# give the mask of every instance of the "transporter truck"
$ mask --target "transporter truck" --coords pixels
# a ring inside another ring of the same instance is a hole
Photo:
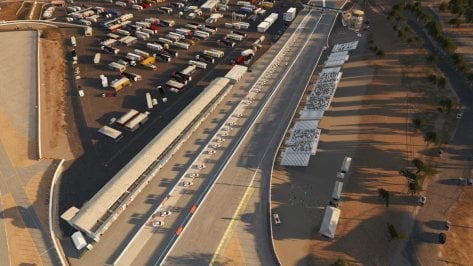
[[[113,80],[110,84],[110,88],[111,87],[117,92],[124,88],[124,87],[132,85],[129,79],[125,77],[121,77],[123,78]]]

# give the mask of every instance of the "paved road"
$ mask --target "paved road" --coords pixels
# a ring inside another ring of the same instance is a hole
[[[0,86],[0,113],[10,124],[7,131],[15,130],[19,137],[31,142],[32,148],[27,144],[19,146],[19,154],[24,154],[29,157],[23,160],[37,159],[37,114],[36,103],[37,77],[36,73],[37,57],[37,31],[24,31],[20,32],[2,32],[0,38],[2,38],[0,58],[0,84],[9,86]],[[51,243],[47,229],[41,227],[39,220],[26,193],[26,183],[36,174],[45,172],[51,162],[47,160],[38,161],[26,167],[20,167],[11,160],[4,145],[7,139],[1,139],[0,144],[0,194],[6,195],[10,193],[16,204],[16,209],[20,214],[23,221],[13,221],[16,226],[25,226],[28,230],[32,240],[35,247],[25,246],[25,250],[35,248],[45,265],[56,265],[58,260]],[[11,263],[4,222],[1,218],[0,225],[0,265],[7,265]],[[0,218],[5,216],[3,204],[0,200],[1,211]],[[22,255],[20,250],[9,251]],[[28,149],[27,152],[21,149]]]
[[[443,223],[447,218],[450,210],[457,199],[463,187],[456,185],[454,180],[461,176],[465,177],[473,166],[473,111],[471,107],[473,106],[473,90],[471,85],[464,76],[464,75],[456,70],[450,58],[434,43],[425,34],[416,22],[410,21],[410,26],[421,36],[425,39],[424,47],[432,53],[437,54],[440,58],[438,65],[439,69],[445,74],[460,100],[461,105],[465,107],[463,117],[459,122],[454,136],[450,143],[444,150],[443,157],[438,167],[439,173],[437,177],[432,180],[427,190],[428,203],[418,212],[414,226],[414,230],[411,235],[408,243],[402,254],[404,260],[417,265],[444,265],[445,263],[439,260],[437,245],[437,234],[443,230]]]
[[[252,265],[274,263],[268,236],[268,195],[270,176],[274,155],[277,151],[280,139],[284,136],[287,125],[290,121],[294,109],[297,105],[301,94],[312,73],[313,67],[321,53],[334,18],[335,14],[328,14],[320,17],[317,12],[311,12],[309,21],[304,29],[303,34],[291,51],[295,56],[306,39],[310,38],[308,44],[302,51],[299,59],[281,83],[279,90],[242,144],[222,174],[218,182],[181,237],[167,259],[166,264],[184,263],[188,262],[198,265],[208,264],[223,237],[231,236],[232,229],[227,230],[232,220],[237,219],[235,230],[238,236],[243,255],[244,264]],[[274,75],[280,78],[289,66],[283,62],[279,70],[282,75]],[[273,87],[278,83],[278,78],[266,86]],[[314,27],[318,27],[315,34],[310,35]]]

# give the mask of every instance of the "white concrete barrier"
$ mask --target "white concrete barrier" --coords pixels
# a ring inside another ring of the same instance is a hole
[[[49,200],[49,228],[51,240],[54,246],[54,248],[61,263],[61,264],[65,266],[68,265],[65,260],[63,256],[62,247],[60,250],[60,245],[57,243],[53,228],[53,223],[56,219],[54,204],[53,199],[54,201],[55,189],[56,182],[62,171],[62,167],[65,160],[63,158],[59,163],[55,171],[51,182]]]

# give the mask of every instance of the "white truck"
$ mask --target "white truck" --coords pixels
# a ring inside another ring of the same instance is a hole
[[[100,63],[101,55],[100,53],[96,53],[94,57],[94,61],[93,59],[94,64],[98,64]]]
[[[120,72],[120,73],[125,71],[126,69],[126,67],[124,65],[116,63],[117,62],[111,62],[108,66],[110,69],[115,70]]]
[[[148,43],[147,42],[146,47],[149,49],[158,51],[163,50],[164,47],[162,45],[154,43]]]
[[[185,43],[176,41],[176,42],[173,44],[177,47],[188,50],[190,46],[190,44],[189,43]]]
[[[206,69],[207,68],[207,64],[203,62],[193,60],[189,60],[188,64],[189,63],[191,65],[193,65],[197,67],[202,69]]]
[[[78,46],[77,45],[75,36],[71,36],[70,39],[71,45],[74,47]]]
[[[345,156],[342,163],[340,171],[345,174],[349,171],[352,159],[351,157]]]
[[[224,56],[224,52],[219,50],[213,49],[208,49],[210,50],[205,50],[204,49],[203,54],[208,55],[213,57],[222,58]]]

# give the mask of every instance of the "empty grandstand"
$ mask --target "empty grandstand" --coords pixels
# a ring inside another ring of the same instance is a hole
[[[80,230],[98,242],[103,234],[138,194],[188,138],[223,98],[232,86],[229,79],[221,77],[213,80],[201,94],[195,99],[168,125],[129,162],[101,189],[87,202],[81,208],[71,207],[60,217],[74,227]],[[126,115],[123,120],[129,120],[131,115]]]

